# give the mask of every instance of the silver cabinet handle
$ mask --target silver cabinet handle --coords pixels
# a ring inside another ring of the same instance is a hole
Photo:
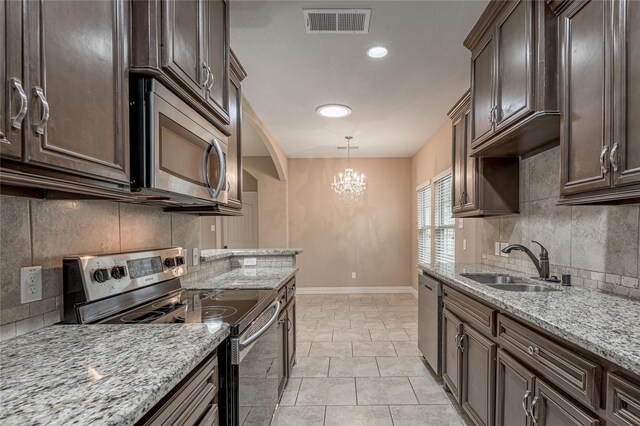
[[[618,154],[619,144],[615,143],[612,148],[610,154],[609,160],[611,164],[613,171],[616,172],[619,170],[618,157],[617,152]]]
[[[207,64],[207,69],[209,76],[209,83],[207,86],[207,90],[209,90],[210,91],[214,84],[214,81],[215,79],[212,73],[211,69]]]
[[[539,354],[539,349],[538,347],[530,346],[528,348],[528,353],[531,355],[535,355]]]
[[[607,155],[609,148],[608,144],[606,147],[605,145],[601,152],[600,157],[601,173],[605,174],[609,172],[609,162],[606,162],[605,159]]]
[[[209,68],[206,62],[203,62],[202,66],[205,74],[206,76],[205,80],[202,84],[203,87],[207,88],[209,81],[210,76],[209,69]]]
[[[454,341],[457,348],[459,349],[460,347],[459,343],[460,333],[457,333],[455,337],[454,336]]]
[[[539,399],[537,395],[533,400],[529,408],[529,413],[531,417],[534,426],[536,426],[538,424],[536,415],[535,411],[536,403],[537,405]]]
[[[212,195],[213,198],[217,198],[221,191],[224,183],[226,179],[226,159],[223,152],[219,142],[215,137],[212,141],[213,146],[215,149],[218,156],[218,181]]]
[[[36,133],[41,135],[43,134],[49,118],[49,105],[47,101],[42,88],[37,86],[34,89],[34,93],[37,99],[42,105],[42,109],[41,118],[39,122],[32,124],[33,130]]]
[[[11,84],[18,93],[20,98],[20,105],[18,113],[13,117],[11,119],[11,127],[20,131],[22,122],[27,113],[27,107],[28,103],[27,100],[27,96],[23,88],[21,81],[17,78],[11,78]]]
[[[459,339],[459,343],[458,343],[460,351],[463,352],[464,352],[464,343],[466,335],[464,334],[462,334]]]
[[[529,396],[530,396],[530,390],[527,390],[524,395],[523,399],[522,400],[522,407],[525,413],[525,417],[529,417],[529,413],[527,405]]]

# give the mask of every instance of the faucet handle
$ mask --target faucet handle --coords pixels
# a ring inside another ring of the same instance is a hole
[[[547,260],[549,259],[549,255],[547,250],[543,245],[538,242],[534,240],[532,242],[539,245],[541,249],[540,256],[540,260]]]

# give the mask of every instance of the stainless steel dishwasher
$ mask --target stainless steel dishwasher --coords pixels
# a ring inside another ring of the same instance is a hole
[[[442,284],[421,272],[418,278],[419,282],[418,289],[419,298],[418,309],[418,346],[424,357],[433,370],[440,376],[442,373],[441,347],[442,345],[442,308],[443,304],[442,297]]]

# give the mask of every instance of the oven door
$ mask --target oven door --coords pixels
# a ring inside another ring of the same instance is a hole
[[[227,138],[210,123],[167,89],[156,82],[153,86],[148,98],[150,113],[149,133],[151,152],[151,164],[148,171],[152,174],[149,184],[151,192],[167,194],[173,199],[183,204],[207,204],[213,202],[225,204],[227,200],[226,160],[227,152]]]
[[[277,320],[280,309],[280,303],[276,300],[237,338],[232,339],[232,363],[238,366],[238,387],[239,415],[237,424],[263,425],[268,426],[271,422],[278,403],[279,393],[278,355],[279,351],[277,330],[278,326]]]

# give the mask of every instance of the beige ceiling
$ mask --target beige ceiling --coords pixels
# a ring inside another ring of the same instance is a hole
[[[289,157],[336,157],[345,155],[335,147],[344,141],[344,135],[353,135],[360,149],[353,154],[362,157],[410,157],[446,121],[446,113],[469,86],[469,52],[462,46],[462,42],[488,2],[484,1],[357,1],[353,2],[279,1],[232,1],[231,6],[231,45],[249,75],[243,84],[243,95]],[[302,9],[323,7],[372,8],[370,33],[365,35],[306,34]],[[329,119],[318,116],[315,111],[318,106],[327,103],[347,104],[354,110],[350,116],[342,119]],[[367,48],[379,44],[388,46],[390,54],[381,60],[373,60],[365,55]]]

